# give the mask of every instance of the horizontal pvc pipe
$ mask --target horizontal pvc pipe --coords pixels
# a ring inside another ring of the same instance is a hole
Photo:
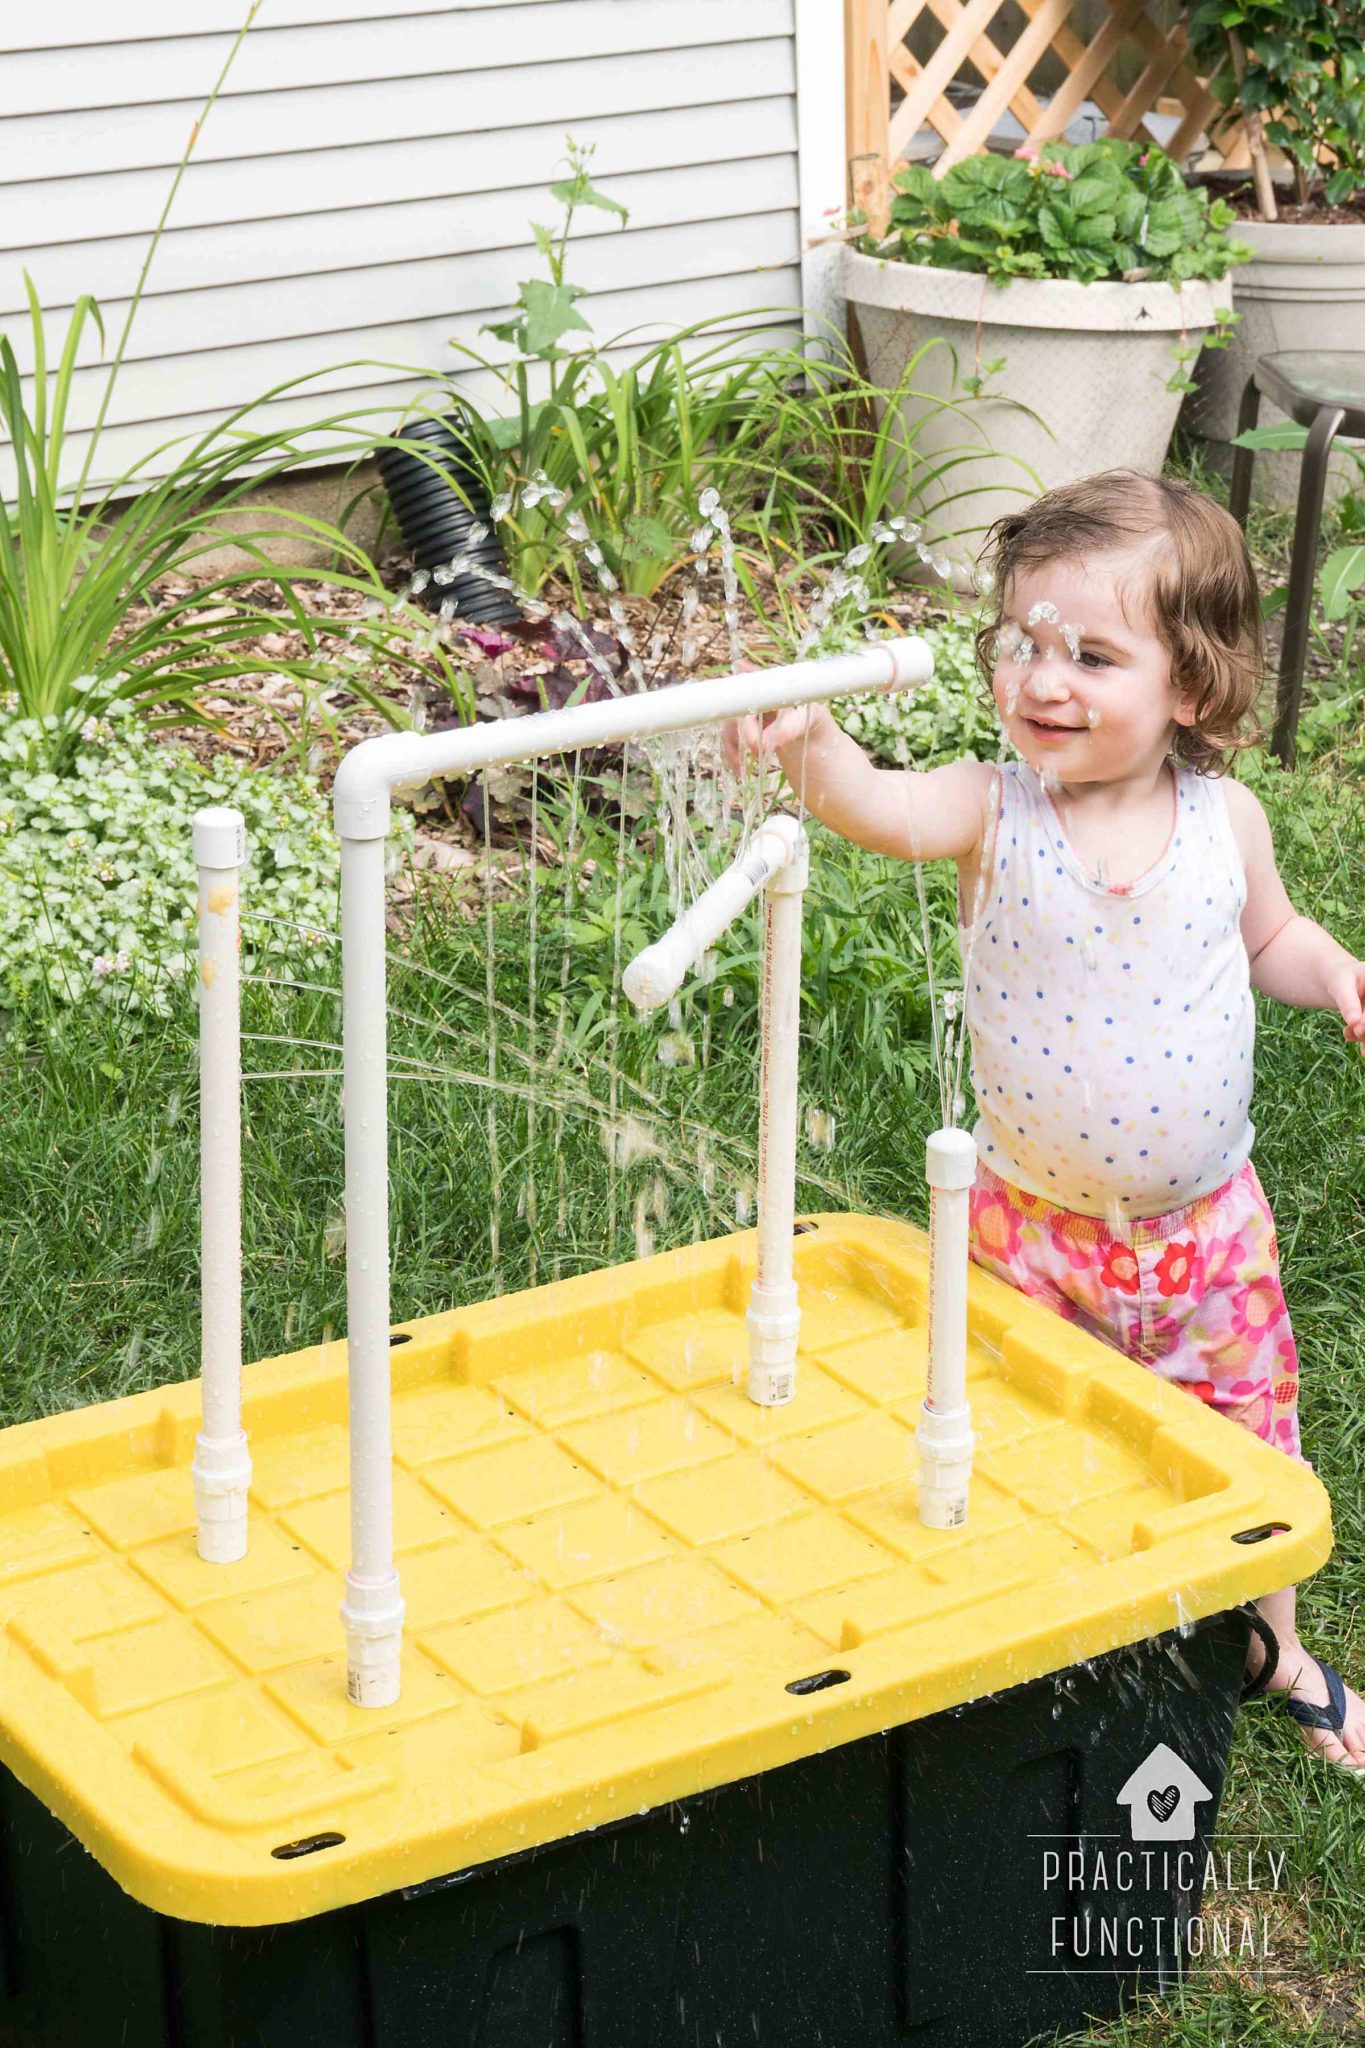
[[[334,782],[334,813],[339,836],[352,839],[383,837],[389,828],[389,798],[393,790],[507,763],[680,730],[737,717],[869,690],[909,688],[932,676],[932,652],[922,639],[912,636],[872,644],[848,654],[696,682],[431,734],[393,733],[365,741],[345,755]]]
[[[624,971],[621,983],[630,1001],[643,1013],[658,1007],[675,995],[689,971],[694,968],[759,892],[788,864],[802,835],[795,819],[781,815],[766,820],[755,830],[740,855],[662,937],[635,957]]]
[[[212,1563],[236,1562],[246,1554],[251,1465],[241,1419],[242,1336],[239,889],[245,854],[244,822],[235,808],[207,808],[195,814],[191,833],[198,874],[198,986],[200,1093],[201,1326],[201,1423],[192,1464],[198,1555]]]
[[[921,1522],[931,1528],[954,1528],[966,1523],[974,1441],[966,1392],[967,1287],[969,1264],[969,1197],[977,1166],[976,1145],[969,1131],[947,1127],[929,1135],[926,1145],[926,1175],[931,1192],[928,1351],[928,1388],[916,1434],[919,1457],[918,1505]]]
[[[348,1357],[351,1426],[353,1559],[343,1604],[350,1695],[361,1705],[390,1705],[397,1696],[403,1606],[393,1565],[389,1417],[389,1284],[383,840],[389,828],[391,791],[440,777],[667,732],[862,691],[911,687],[932,676],[932,654],[923,639],[911,637],[870,644],[850,654],[706,680],[431,735],[391,734],[364,741],[343,759],[334,782],[334,818],[342,846],[343,1043],[346,1162]]]

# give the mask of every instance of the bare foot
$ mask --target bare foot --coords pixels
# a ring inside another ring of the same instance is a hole
[[[1329,1730],[1300,1726],[1299,1731],[1306,1746],[1321,1753],[1325,1759],[1346,1768],[1365,1770],[1365,1700],[1347,1684],[1345,1688],[1345,1718],[1340,1738]],[[1281,1640],[1278,1666],[1266,1691],[1292,1693],[1293,1698],[1323,1708],[1330,1706],[1327,1683],[1318,1664],[1296,1638]],[[1264,1662],[1264,1650],[1254,1640],[1247,1667],[1248,1676],[1254,1676]]]

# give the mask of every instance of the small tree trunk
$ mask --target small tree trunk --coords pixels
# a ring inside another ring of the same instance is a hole
[[[1274,222],[1278,216],[1268,161],[1260,112],[1243,107],[1243,116],[1252,163],[1253,184],[1260,217],[1267,222]],[[1240,37],[1235,30],[1228,30],[1228,44],[1236,81],[1240,90],[1246,75],[1246,53]]]

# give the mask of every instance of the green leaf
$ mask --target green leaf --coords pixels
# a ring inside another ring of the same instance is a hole
[[[597,190],[584,171],[569,179],[554,182],[551,187],[552,195],[571,210],[583,204],[618,215],[623,225],[628,221],[628,211],[622,204]]]
[[[1272,451],[1301,451],[1306,443],[1308,430],[1292,421],[1287,420],[1272,425],[1250,429],[1234,437],[1231,443],[1233,447]]]
[[[921,211],[935,215],[940,209],[941,186],[926,166],[906,164],[898,168],[891,180],[894,191],[913,203],[916,219]],[[892,217],[895,218],[895,200],[892,204]]]
[[[676,535],[658,519],[637,513],[628,520],[619,552],[623,561],[639,562],[656,560],[660,558],[672,559],[680,551],[680,543]]]
[[[585,287],[568,284],[554,284],[541,280],[528,280],[520,286],[520,298],[523,309],[522,328],[522,346],[526,354],[545,358],[553,353],[561,336],[575,330],[591,332],[590,324],[575,308],[574,301],[585,295]]]
[[[1365,545],[1357,544],[1336,551],[1328,557],[1320,573],[1319,585],[1324,613],[1327,619],[1335,621],[1345,617],[1352,607],[1353,594],[1365,584]]]

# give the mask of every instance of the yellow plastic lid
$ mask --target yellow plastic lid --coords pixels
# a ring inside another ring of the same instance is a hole
[[[348,1543],[345,1344],[334,1343],[246,1367],[244,1407],[254,1466],[249,1556],[237,1565],[205,1565],[195,1552],[190,1465],[199,1417],[198,1383],[182,1383],[0,1433],[0,1756],[139,1902],[185,1919],[245,1926],[301,1918],[576,1833],[1035,1678],[1304,1578],[1330,1554],[1330,1502],[1311,1471],[979,1271],[971,1274],[969,1392],[979,1438],[966,1527],[932,1532],[917,1521],[914,1430],[926,1380],[926,1239],[899,1222],[830,1215],[796,1240],[803,1344],[794,1403],[764,1411],[744,1394],[752,1232],[410,1324],[393,1354],[396,1532],[407,1619],[401,1703],[377,1712],[347,1703],[339,1607]],[[804,1694],[792,1685],[836,1670],[848,1675]]]

